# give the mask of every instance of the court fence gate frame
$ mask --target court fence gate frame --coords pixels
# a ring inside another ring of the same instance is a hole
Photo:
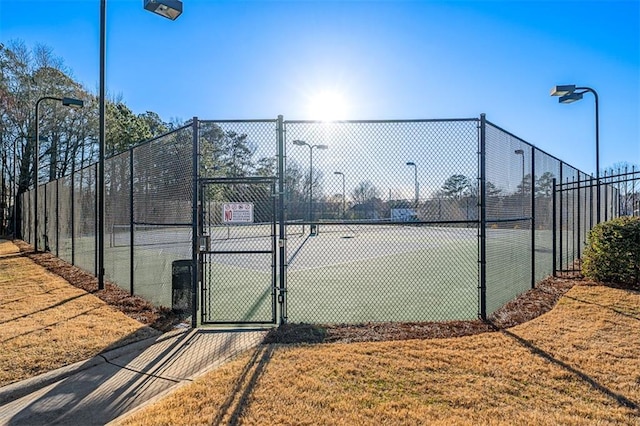
[[[612,218],[620,214],[619,190],[612,181],[598,181],[492,123],[482,114],[478,119],[362,120],[331,122],[284,120],[192,120],[189,124],[105,159],[105,224],[97,224],[96,164],[22,194],[19,207],[22,238],[95,275],[102,269],[105,279],[158,305],[173,308],[191,317],[191,324],[242,324],[410,322],[484,319],[546,277],[574,268],[596,216],[594,189],[601,185],[603,217]],[[101,244],[97,239],[99,226],[104,226],[105,241]],[[104,251],[104,265],[98,265],[100,246]],[[41,203],[34,207],[35,190]]]

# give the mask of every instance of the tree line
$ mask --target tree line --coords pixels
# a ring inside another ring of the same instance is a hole
[[[43,101],[40,106],[38,156],[40,165],[39,178],[44,182],[67,175],[96,161],[98,152],[98,96],[73,78],[71,70],[46,46],[40,44],[30,49],[21,41],[14,41],[0,45],[0,145],[2,149],[3,179],[11,177],[14,159],[19,193],[23,192],[34,183],[35,118],[35,105],[39,99],[46,96],[78,98],[84,101],[84,107],[78,109],[68,108],[55,101]],[[106,100],[105,118],[106,122],[105,149],[107,155],[117,153],[145,140],[175,128],[179,123],[163,121],[157,113],[150,111],[140,114],[132,113],[120,96]]]

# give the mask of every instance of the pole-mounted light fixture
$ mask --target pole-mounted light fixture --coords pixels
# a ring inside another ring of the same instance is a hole
[[[174,21],[182,12],[182,1],[178,0],[144,0],[144,8],[147,10]]]
[[[417,210],[419,199],[419,187],[417,175],[417,165],[413,162],[406,162],[406,165],[414,167],[414,182],[415,186],[414,191],[414,197],[415,207]]]
[[[98,228],[97,243],[97,266],[98,290],[105,289],[104,278],[105,273],[104,262],[105,218],[104,212],[105,208],[105,169],[104,171],[106,128],[106,13],[106,6],[107,0],[100,0],[100,20],[99,61],[99,105],[98,168],[97,191],[98,204],[97,211],[97,224]],[[144,0],[144,9],[174,21],[182,12],[182,1],[178,0]]]
[[[575,85],[555,85],[551,91],[551,96],[559,96],[559,103],[567,104],[581,100],[583,98],[583,94],[589,92],[594,95],[595,103],[595,113],[596,165],[596,205],[597,203],[596,210],[597,223],[600,223],[601,215],[601,197],[599,175],[600,177],[599,154],[599,106],[598,95],[596,91],[589,87],[578,87]]]
[[[343,220],[345,216],[345,205],[346,207],[345,199],[345,177],[344,173],[339,171],[335,171],[334,174],[336,175],[340,175],[342,178],[342,216]]]
[[[574,85],[555,85],[551,90],[550,96],[564,96],[574,92],[576,90],[576,86]]]
[[[45,96],[38,99],[35,106],[35,136],[34,157],[34,161],[33,165],[34,169],[34,210],[35,214],[34,221],[34,251],[38,253],[38,194],[39,178],[38,174],[39,168],[39,107],[41,102],[45,100],[52,100],[61,102],[63,106],[72,107],[84,107],[84,101],[78,99],[66,97],[61,98],[59,97]]]
[[[309,220],[312,234],[315,234],[315,226],[310,222],[313,222],[313,193],[312,195],[313,187],[313,150],[314,148],[322,150],[328,149],[328,145],[322,144],[312,145],[302,140],[293,140],[292,143],[298,146],[308,146],[309,148],[310,159],[309,184]]]
[[[521,183],[522,205],[522,211],[524,217],[525,209],[524,203],[525,197],[525,165],[524,150],[522,149],[518,149],[513,152],[517,155],[521,155],[522,157],[522,178]]]

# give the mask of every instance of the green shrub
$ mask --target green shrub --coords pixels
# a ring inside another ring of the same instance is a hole
[[[582,271],[585,277],[593,280],[628,285],[638,285],[640,281],[640,217],[621,217],[596,225],[590,232],[588,238],[588,246],[584,253]]]

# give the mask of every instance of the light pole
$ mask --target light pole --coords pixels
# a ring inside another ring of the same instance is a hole
[[[106,0],[100,0],[100,19],[99,78],[99,148],[97,192],[98,197],[97,204],[97,220],[98,234],[97,238],[98,252],[97,266],[98,268],[98,290],[104,289],[104,212],[105,205],[104,192],[105,174],[104,170],[105,150],[106,116],[105,112],[106,96],[106,78],[105,74],[106,64]],[[182,13],[182,1],[178,0],[144,0],[144,9],[152,12],[169,19],[174,20]]]
[[[345,177],[344,173],[339,171],[335,171],[334,174],[337,175],[341,175],[342,177],[342,219],[346,218],[345,217]]]
[[[597,190],[596,188],[597,219],[596,223],[600,223],[601,217],[601,201],[600,182],[599,178],[600,174],[599,157],[599,108],[598,95],[596,91],[589,87],[577,87],[574,85],[555,85],[551,91],[551,96],[559,96],[559,103],[567,104],[581,100],[583,98],[583,94],[589,92],[594,95],[595,103],[595,139],[596,161],[596,180]]]
[[[13,181],[12,192],[13,200],[12,213],[13,217],[12,222],[12,226],[13,230],[12,234],[14,241],[17,237],[17,218],[16,216],[17,212],[17,208],[16,204],[17,200],[17,194],[18,188],[16,162],[16,155],[17,141],[14,137],[13,146],[13,161],[12,165],[13,169]]]
[[[414,180],[415,184],[414,193],[415,202],[414,200],[415,206],[416,211],[418,207],[419,197],[419,187],[417,175],[417,165],[413,162],[406,162],[407,167],[408,166],[413,166],[414,168]],[[417,215],[417,211],[415,212]]]
[[[35,191],[34,196],[34,251],[38,253],[38,191],[39,179],[38,175],[39,163],[39,107],[41,102],[45,100],[53,100],[61,102],[63,106],[76,107],[83,107],[85,103],[81,100],[67,97],[62,98],[49,96],[45,96],[38,99],[35,106],[35,134],[34,157],[34,187]]]
[[[320,150],[328,149],[328,146],[323,144],[313,145],[301,140],[295,140],[291,143],[298,146],[305,146],[309,147],[310,163],[309,189],[309,220],[311,229],[311,233],[315,233],[314,232],[315,227],[311,223],[313,220],[313,182],[313,149],[316,148]]]
[[[518,149],[513,152],[517,155],[521,155],[522,157],[522,176],[521,185],[522,201],[521,199],[522,207],[522,213],[524,217],[525,211],[525,206],[524,202],[525,198],[525,165],[524,150],[520,149]]]

